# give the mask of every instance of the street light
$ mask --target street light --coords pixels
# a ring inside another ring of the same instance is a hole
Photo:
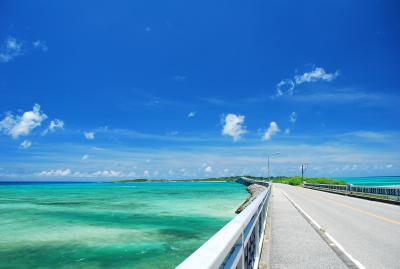
[[[268,175],[268,179],[271,180],[270,175],[270,156],[273,156],[281,154],[279,153],[281,152],[276,152],[274,153],[270,154],[272,155],[268,154],[267,157],[267,163]]]
[[[304,178],[304,173],[307,169],[308,168],[308,164],[306,163],[301,165],[302,177],[302,182]]]

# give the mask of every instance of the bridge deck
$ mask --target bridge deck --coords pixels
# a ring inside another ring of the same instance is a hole
[[[286,197],[284,193],[338,242],[352,258],[360,263],[367,268],[399,268],[398,259],[400,255],[400,206],[370,201],[313,190],[279,184],[274,184],[272,200],[272,223],[269,268],[343,268],[345,263],[339,259],[340,253],[334,252],[327,242],[319,235]],[[264,254],[261,259],[267,259]]]

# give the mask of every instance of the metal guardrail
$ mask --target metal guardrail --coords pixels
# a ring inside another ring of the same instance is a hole
[[[363,186],[343,185],[318,184],[303,183],[304,188],[305,187],[319,189],[331,190],[335,190],[344,192],[348,194],[365,194],[374,195],[385,196],[392,200],[395,200],[400,201],[400,187],[381,187]]]
[[[269,199],[271,192],[271,186],[268,186],[266,190],[261,193],[258,197],[239,214],[227,224],[190,256],[179,265],[176,269],[215,269],[219,268],[228,269],[234,268],[241,269],[253,269],[258,268],[259,259],[261,251],[265,228],[268,213]]]

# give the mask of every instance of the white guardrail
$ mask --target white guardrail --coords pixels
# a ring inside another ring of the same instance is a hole
[[[239,214],[227,224],[205,243],[178,266],[177,269],[207,269],[228,268],[249,269],[258,268],[259,259],[261,251],[268,211],[270,192],[271,194],[271,186],[269,185],[266,190],[261,193],[258,197]]]
[[[303,183],[303,186],[308,188],[321,189],[339,191],[350,194],[369,194],[381,196],[384,196],[392,200],[400,201],[400,187],[387,187],[367,186],[363,186],[343,185],[320,184]]]

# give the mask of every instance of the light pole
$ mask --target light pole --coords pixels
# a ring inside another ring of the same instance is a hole
[[[308,164],[306,163],[307,164],[302,164],[301,166],[302,178],[302,182],[304,178],[304,173],[307,169],[308,168]]]
[[[270,174],[270,154],[268,154],[267,157],[267,167],[268,171],[267,169],[268,173],[267,176],[269,180],[270,181],[271,181]],[[272,153],[271,156],[279,155],[281,153],[279,152],[274,152],[276,153]]]

